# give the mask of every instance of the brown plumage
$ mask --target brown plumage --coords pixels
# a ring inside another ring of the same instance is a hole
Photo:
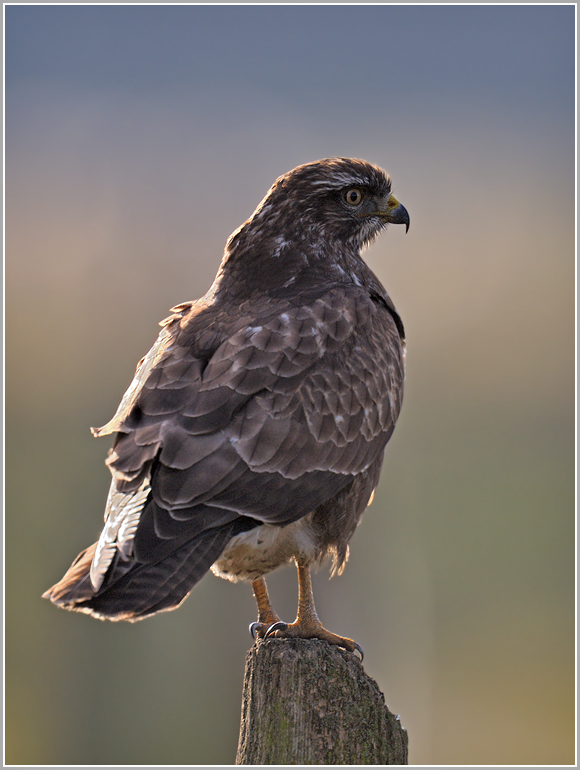
[[[300,166],[277,180],[251,218],[230,237],[215,281],[203,299],[175,306],[150,353],[138,365],[135,377],[112,420],[93,434],[116,434],[107,462],[113,476],[101,539],[78,557],[61,581],[43,595],[58,605],[102,618],[133,621],[177,606],[209,569],[230,580],[251,579],[261,616],[253,631],[263,636],[273,623],[277,635],[317,636],[354,650],[356,644],[323,629],[316,616],[310,590],[308,565],[331,556],[334,571],[341,569],[347,557],[349,540],[378,482],[384,450],[401,408],[404,373],[404,336],[402,323],[385,289],[360,257],[360,250],[390,222],[409,224],[408,213],[391,194],[391,181],[383,171],[361,160],[334,158]],[[293,559],[299,568],[301,595],[297,623],[288,626],[279,622],[268,600],[263,574]]]

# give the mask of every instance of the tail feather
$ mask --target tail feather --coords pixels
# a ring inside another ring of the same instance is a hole
[[[90,568],[97,544],[95,543],[78,555],[61,580],[45,592],[41,597],[48,599],[54,603],[67,609],[74,609],[76,604],[89,599],[94,596],[94,592],[89,575]]]
[[[169,555],[155,563],[126,562],[117,554],[110,567],[102,586],[95,592],[90,581],[89,572],[96,543],[81,553],[61,580],[42,595],[64,609],[87,613],[101,619],[137,621],[160,611],[173,609],[181,603],[220,555],[233,533],[231,526],[209,530],[191,540],[181,544]]]

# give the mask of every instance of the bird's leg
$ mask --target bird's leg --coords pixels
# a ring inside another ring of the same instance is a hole
[[[272,636],[285,638],[289,637],[308,638],[317,638],[342,647],[352,652],[358,650],[362,660],[363,652],[361,647],[351,639],[339,636],[325,629],[319,619],[315,608],[310,571],[309,567],[296,561],[298,573],[298,585],[299,589],[297,618],[292,624],[286,624],[279,621],[269,628],[264,638]]]
[[[251,581],[252,588],[258,609],[258,622],[250,624],[250,632],[253,638],[259,637],[263,637],[271,626],[281,620],[272,608],[266,584],[263,576]]]

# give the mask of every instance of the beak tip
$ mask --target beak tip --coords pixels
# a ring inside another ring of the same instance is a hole
[[[400,203],[391,213],[389,221],[394,224],[404,224],[406,233],[408,232],[410,224],[410,218],[407,209]]]

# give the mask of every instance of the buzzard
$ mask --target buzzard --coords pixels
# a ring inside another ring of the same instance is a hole
[[[318,638],[363,653],[355,642],[325,630],[317,616],[312,595],[309,565],[330,558],[333,572],[341,572],[348,556],[348,543],[378,483],[384,452],[402,406],[405,346],[403,324],[387,292],[359,255],[389,222],[409,226],[409,214],[392,194],[388,174],[361,159],[333,158],[302,165],[277,179],[251,217],[229,237],[215,281],[204,298],[174,306],[150,352],[142,359],[114,417],[93,435],[115,434],[107,461],[112,477],[101,537],[78,556],[62,579],[43,595],[57,605],[102,619],[135,621],[179,605],[208,570],[231,581],[250,580],[258,607],[258,622],[251,625],[252,635]],[[292,560],[298,569],[299,595],[297,619],[291,624],[281,622],[270,603],[263,575]]]

